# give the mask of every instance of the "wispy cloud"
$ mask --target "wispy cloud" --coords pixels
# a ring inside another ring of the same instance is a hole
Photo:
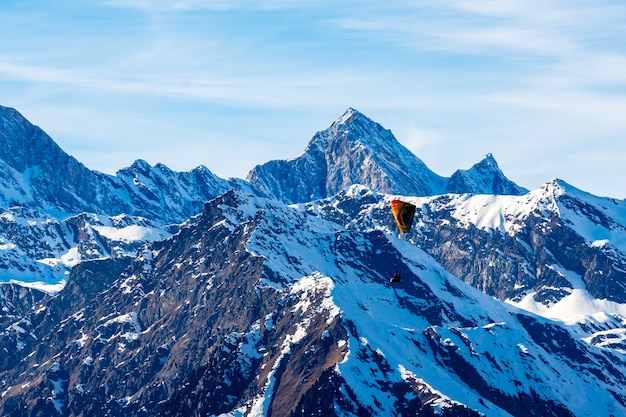
[[[0,35],[12,41],[0,44],[0,87],[5,100],[32,103],[66,110],[55,112],[38,111],[49,129],[75,136],[89,126],[110,136],[167,141],[166,130],[171,136],[177,123],[187,137],[224,136],[243,143],[256,137],[282,152],[299,138],[303,141],[351,105],[390,128],[426,162],[447,173],[458,167],[466,168],[487,152],[493,152],[502,165],[519,166],[521,173],[532,149],[548,143],[553,151],[565,152],[571,144],[584,148],[585,141],[608,142],[623,136],[626,86],[626,7],[614,1],[554,0],[544,2],[475,0],[314,1],[274,0],[259,2],[248,0],[104,0],[57,5],[37,0],[37,10],[17,2],[0,14]],[[77,107],[90,123],[71,125],[61,118]],[[543,165],[556,173],[522,172],[523,177],[545,180],[557,174],[559,168]],[[106,127],[97,127],[97,113],[106,111]],[[256,129],[240,130],[253,122]]]
[[[291,9],[300,9],[304,7],[310,7],[317,6],[325,2],[311,0],[311,1],[304,0],[300,1],[296,0],[269,0],[265,1],[247,0],[175,0],[171,1],[165,0],[101,0],[99,3],[106,6],[135,9],[156,12],[187,11],[212,10],[217,11],[225,11],[241,9],[246,10],[268,10]]]

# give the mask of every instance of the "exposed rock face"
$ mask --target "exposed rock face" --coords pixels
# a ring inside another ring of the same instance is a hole
[[[626,211],[625,201],[597,197],[581,191],[559,180],[553,180],[525,196],[445,195],[422,198],[405,197],[417,206],[413,229],[406,238],[423,248],[451,273],[484,292],[500,299],[518,301],[530,294],[536,301],[551,306],[576,290],[584,289],[594,298],[626,303],[626,291],[622,284],[626,279],[626,252],[621,243],[626,233],[623,215]],[[305,204],[307,211],[348,227],[363,230],[380,227],[381,222],[390,232],[398,232],[389,213],[388,198],[361,187],[355,187],[334,197]]]
[[[135,259],[124,258],[85,262],[75,268],[66,287],[56,297],[47,299],[0,335],[0,346],[12,360],[2,361],[0,414],[39,416],[70,415],[164,415],[371,416],[406,415],[429,416],[530,415],[579,416],[597,400],[610,411],[625,412],[623,387],[626,362],[606,351],[576,339],[561,326],[510,307],[464,285],[417,248],[377,230],[353,231],[290,206],[233,191],[205,205],[203,212],[169,239],[145,247]],[[389,285],[386,278],[397,268],[405,279],[395,287]],[[576,406],[568,403],[566,396],[575,391],[580,398]],[[363,191],[352,196],[368,201],[377,196]],[[345,200],[343,214],[358,206]],[[511,380],[511,367],[519,369]]]
[[[249,185],[242,180],[224,182],[201,168],[188,173],[175,173],[161,165],[153,167],[140,159],[114,177],[90,171],[58,149],[48,137],[11,109],[0,108],[0,131],[11,150],[0,159],[0,279],[20,278],[22,284],[0,283],[0,415],[7,416],[418,416],[569,416],[626,415],[626,318],[621,311],[626,302],[626,219],[626,202],[592,196],[556,179],[529,193],[505,178],[492,156],[446,180],[434,174],[380,126],[351,108],[328,129],[315,136],[302,156],[290,161],[273,161],[252,170]],[[412,233],[398,237],[388,203],[400,194],[417,206]],[[520,310],[515,304],[540,313],[580,300],[581,317],[559,322]],[[59,292],[47,294],[34,289],[37,280],[58,284]],[[28,149],[45,149],[47,157],[37,159]],[[397,269],[403,280],[392,286],[388,281]],[[262,191],[266,198],[242,190]]]
[[[422,226],[418,232],[422,235],[415,240],[448,270],[482,291],[504,300],[519,301],[531,292],[536,301],[548,305],[556,303],[577,289],[585,288],[594,298],[626,303],[626,290],[622,284],[626,279],[626,253],[618,243],[625,230],[619,219],[610,218],[610,212],[623,210],[623,202],[583,195],[565,183],[554,181],[525,197],[514,199],[502,206],[500,230],[478,227],[476,223],[468,223],[461,220],[462,214],[454,209],[461,201],[445,197],[435,198],[417,214]],[[585,234],[585,229],[577,229],[585,223],[594,224],[598,234],[604,236],[608,243]],[[464,211],[476,210],[485,201],[475,198],[476,205],[472,210],[469,204]],[[507,214],[506,209],[517,205],[518,215],[512,210]]]
[[[98,174],[90,171],[74,158],[68,155],[43,131],[26,120],[23,116],[13,109],[0,106],[0,139],[3,145],[0,149],[1,176],[3,193],[0,198],[12,205],[27,202],[35,204],[39,207],[58,207],[68,212],[79,211],[83,207],[89,207],[96,199],[96,189],[95,184],[99,182]],[[33,188],[26,185],[33,184]]]
[[[510,195],[523,195],[529,191],[509,180],[499,168],[492,154],[487,154],[484,159],[468,170],[457,170],[450,178],[446,186],[445,192],[449,193],[464,194],[462,193],[477,194]]]
[[[249,173],[248,178],[254,188],[265,194],[285,202],[295,202],[300,203],[333,195],[353,184],[362,184],[380,192],[396,193],[410,195],[433,195],[444,191],[446,180],[428,169],[424,163],[396,140],[392,133],[354,109],[348,109],[344,115],[333,123],[329,128],[316,134],[310,142],[302,155],[294,159],[272,161],[256,167]]]
[[[350,108],[326,130],[317,133],[309,143],[303,154],[291,160],[274,160],[256,167],[247,175],[252,187],[261,193],[287,203],[302,203],[331,196],[356,183],[383,193],[417,196],[430,196],[445,193],[498,194],[521,195],[528,191],[506,178],[491,154],[468,170],[457,170],[450,179],[435,174],[422,161],[396,140],[392,133],[357,111]]]
[[[203,166],[189,172],[177,173],[160,164],[153,167],[139,159],[130,167],[120,171],[116,177],[90,170],[62,150],[44,131],[30,123],[16,110],[0,106],[0,202],[3,207],[26,206],[33,209],[73,214],[87,212],[112,215],[127,214],[159,219],[166,222],[178,223],[199,212],[203,203],[231,188],[228,182],[216,176]]]

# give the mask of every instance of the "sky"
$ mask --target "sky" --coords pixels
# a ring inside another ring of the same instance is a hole
[[[274,159],[289,159],[299,155],[316,132],[326,129],[351,106],[383,126],[439,175],[450,176],[456,169],[468,169],[490,152],[508,178],[532,190],[556,177],[598,196],[626,199],[626,5],[622,0],[424,0],[420,1],[232,0],[2,0],[0,8],[0,105],[14,108],[49,134],[64,150],[91,169],[112,174],[140,159],[184,172],[203,164],[221,178],[244,177],[255,166]]]

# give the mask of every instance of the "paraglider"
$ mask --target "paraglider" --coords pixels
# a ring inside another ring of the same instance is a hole
[[[410,231],[414,215],[417,207],[412,204],[398,200],[393,199],[391,203],[392,212],[395,220],[398,227],[402,233],[407,233]]]
[[[408,233],[411,229],[413,219],[415,214],[416,208],[414,205],[400,200],[395,199],[391,201],[391,208],[396,223],[401,233],[404,234]],[[396,283],[401,281],[401,275],[397,270],[389,282],[392,283]]]

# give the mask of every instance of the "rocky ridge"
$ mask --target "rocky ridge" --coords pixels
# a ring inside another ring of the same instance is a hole
[[[492,155],[486,156],[483,160],[468,170],[457,170],[450,179],[442,177],[430,170],[420,159],[399,143],[392,133],[351,107],[326,130],[317,133],[300,156],[290,160],[275,160],[256,166],[246,177],[257,192],[288,203],[301,203],[331,196],[354,184],[360,184],[384,193],[418,196],[440,195],[445,193],[500,194],[521,195],[528,191],[505,178]]]
[[[497,416],[520,415],[586,416],[600,409],[615,413],[625,412],[623,386],[626,364],[621,354],[577,339],[563,326],[499,302],[456,279],[416,246],[378,230],[358,232],[277,202],[233,191],[205,205],[202,213],[168,240],[152,243],[131,262],[111,260],[84,262],[74,271],[66,289],[1,335],[2,348],[18,361],[1,365],[4,383],[0,411],[10,417],[28,409],[29,415],[105,415],[115,416],[130,415],[336,415]],[[396,266],[405,278],[394,288],[385,279]],[[361,191],[362,198],[371,198],[371,193]]]
[[[556,179],[530,192],[506,179],[491,154],[468,170],[459,170],[448,179],[433,173],[383,128],[352,108],[312,139],[301,157],[257,166],[246,180],[221,180],[202,167],[189,173],[175,173],[159,163],[155,168],[140,160],[114,177],[90,171],[58,149],[52,140],[13,110],[0,107],[0,138],[13,149],[0,160],[5,169],[0,180],[0,272],[6,280],[19,278],[21,282],[0,284],[0,344],[5,353],[0,361],[0,414],[10,416],[122,415],[301,416],[327,415],[346,416],[406,415],[423,416],[585,416],[625,414],[626,318],[624,283],[626,208],[624,201],[596,197]],[[413,231],[405,236],[398,235],[388,210],[391,198],[402,198],[417,205]],[[55,291],[45,293],[36,289],[36,280],[47,280]],[[387,281],[396,269],[404,276],[401,282],[393,286]],[[46,157],[38,158],[27,149],[47,151]],[[89,191],[82,181],[95,181]]]

